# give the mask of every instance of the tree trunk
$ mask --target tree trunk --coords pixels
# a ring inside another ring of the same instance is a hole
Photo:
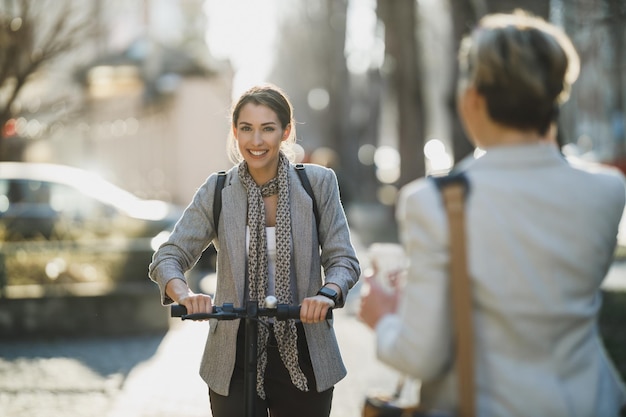
[[[377,13],[385,25],[385,41],[386,53],[395,64],[391,77],[392,81],[392,87],[397,98],[398,108],[398,128],[400,161],[400,178],[398,183],[400,187],[417,178],[425,175],[425,163],[423,150],[424,142],[424,122],[422,88],[421,84],[422,78],[417,39],[417,25],[416,12],[417,5],[415,0],[398,0],[394,1],[378,0],[377,7]]]
[[[462,39],[476,23],[476,13],[471,1],[467,0],[450,0],[450,9],[452,10],[453,30],[454,47],[453,49],[455,56],[453,61],[455,64],[451,82],[452,87],[448,99],[448,107],[450,114],[454,116],[449,119],[452,121],[452,147],[454,162],[456,163],[473,152],[474,148],[473,144],[469,141],[464,131],[457,113],[457,99],[456,95],[457,91],[458,68],[456,56]]]
[[[626,169],[626,147],[625,116],[624,95],[626,92],[624,88],[624,39],[625,34],[624,25],[626,22],[626,7],[623,6],[622,0],[605,0],[607,12],[612,55],[612,62],[609,63],[610,67],[610,82],[615,92],[612,96],[612,112],[610,121],[613,127],[614,140],[616,144],[614,161],[620,164],[621,169]]]

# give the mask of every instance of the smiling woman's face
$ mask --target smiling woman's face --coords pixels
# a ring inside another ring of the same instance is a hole
[[[275,112],[267,106],[248,103],[241,108],[238,119],[237,124],[233,126],[233,134],[236,140],[239,151],[248,165],[248,170],[257,184],[262,185],[277,175],[279,155],[281,143],[289,137],[290,125],[283,129]]]

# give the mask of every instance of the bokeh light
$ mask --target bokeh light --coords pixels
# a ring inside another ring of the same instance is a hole
[[[452,166],[453,162],[451,155],[446,150],[444,143],[438,139],[432,139],[427,141],[424,147],[424,152],[430,171],[446,171]]]
[[[396,182],[400,176],[400,156],[398,150],[390,146],[381,146],[375,151],[374,158],[374,162],[376,166],[376,176],[379,181],[385,184],[390,184]]]
[[[359,147],[358,154],[358,158],[361,164],[368,166],[374,165],[374,156],[376,151],[376,147],[371,144],[366,144]]]
[[[310,90],[307,96],[307,101],[310,108],[314,110],[320,111],[325,109],[328,107],[330,100],[330,96],[327,90],[323,88],[315,88]]]

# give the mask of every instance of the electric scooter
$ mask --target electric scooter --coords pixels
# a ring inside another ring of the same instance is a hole
[[[204,320],[209,319],[226,320],[245,319],[245,352],[244,375],[244,396],[246,417],[254,417],[255,410],[256,388],[257,355],[258,345],[257,341],[259,317],[269,317],[277,320],[300,319],[300,305],[278,304],[275,296],[269,296],[265,299],[264,307],[259,307],[258,301],[248,301],[245,307],[237,308],[231,303],[225,303],[221,306],[214,306],[212,313],[187,314],[186,308],[181,305],[173,305],[170,311],[172,317],[179,317],[183,320]],[[327,319],[332,319],[332,309],[328,309]]]

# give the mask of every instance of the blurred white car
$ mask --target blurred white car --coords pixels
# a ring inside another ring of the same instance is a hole
[[[62,279],[73,281],[105,279],[109,280],[146,279],[147,268],[153,249],[152,240],[164,230],[170,230],[183,211],[181,207],[162,201],[142,199],[122,189],[93,173],[74,167],[51,164],[15,162],[0,162],[0,246],[9,283],[40,283],[46,279]]]

